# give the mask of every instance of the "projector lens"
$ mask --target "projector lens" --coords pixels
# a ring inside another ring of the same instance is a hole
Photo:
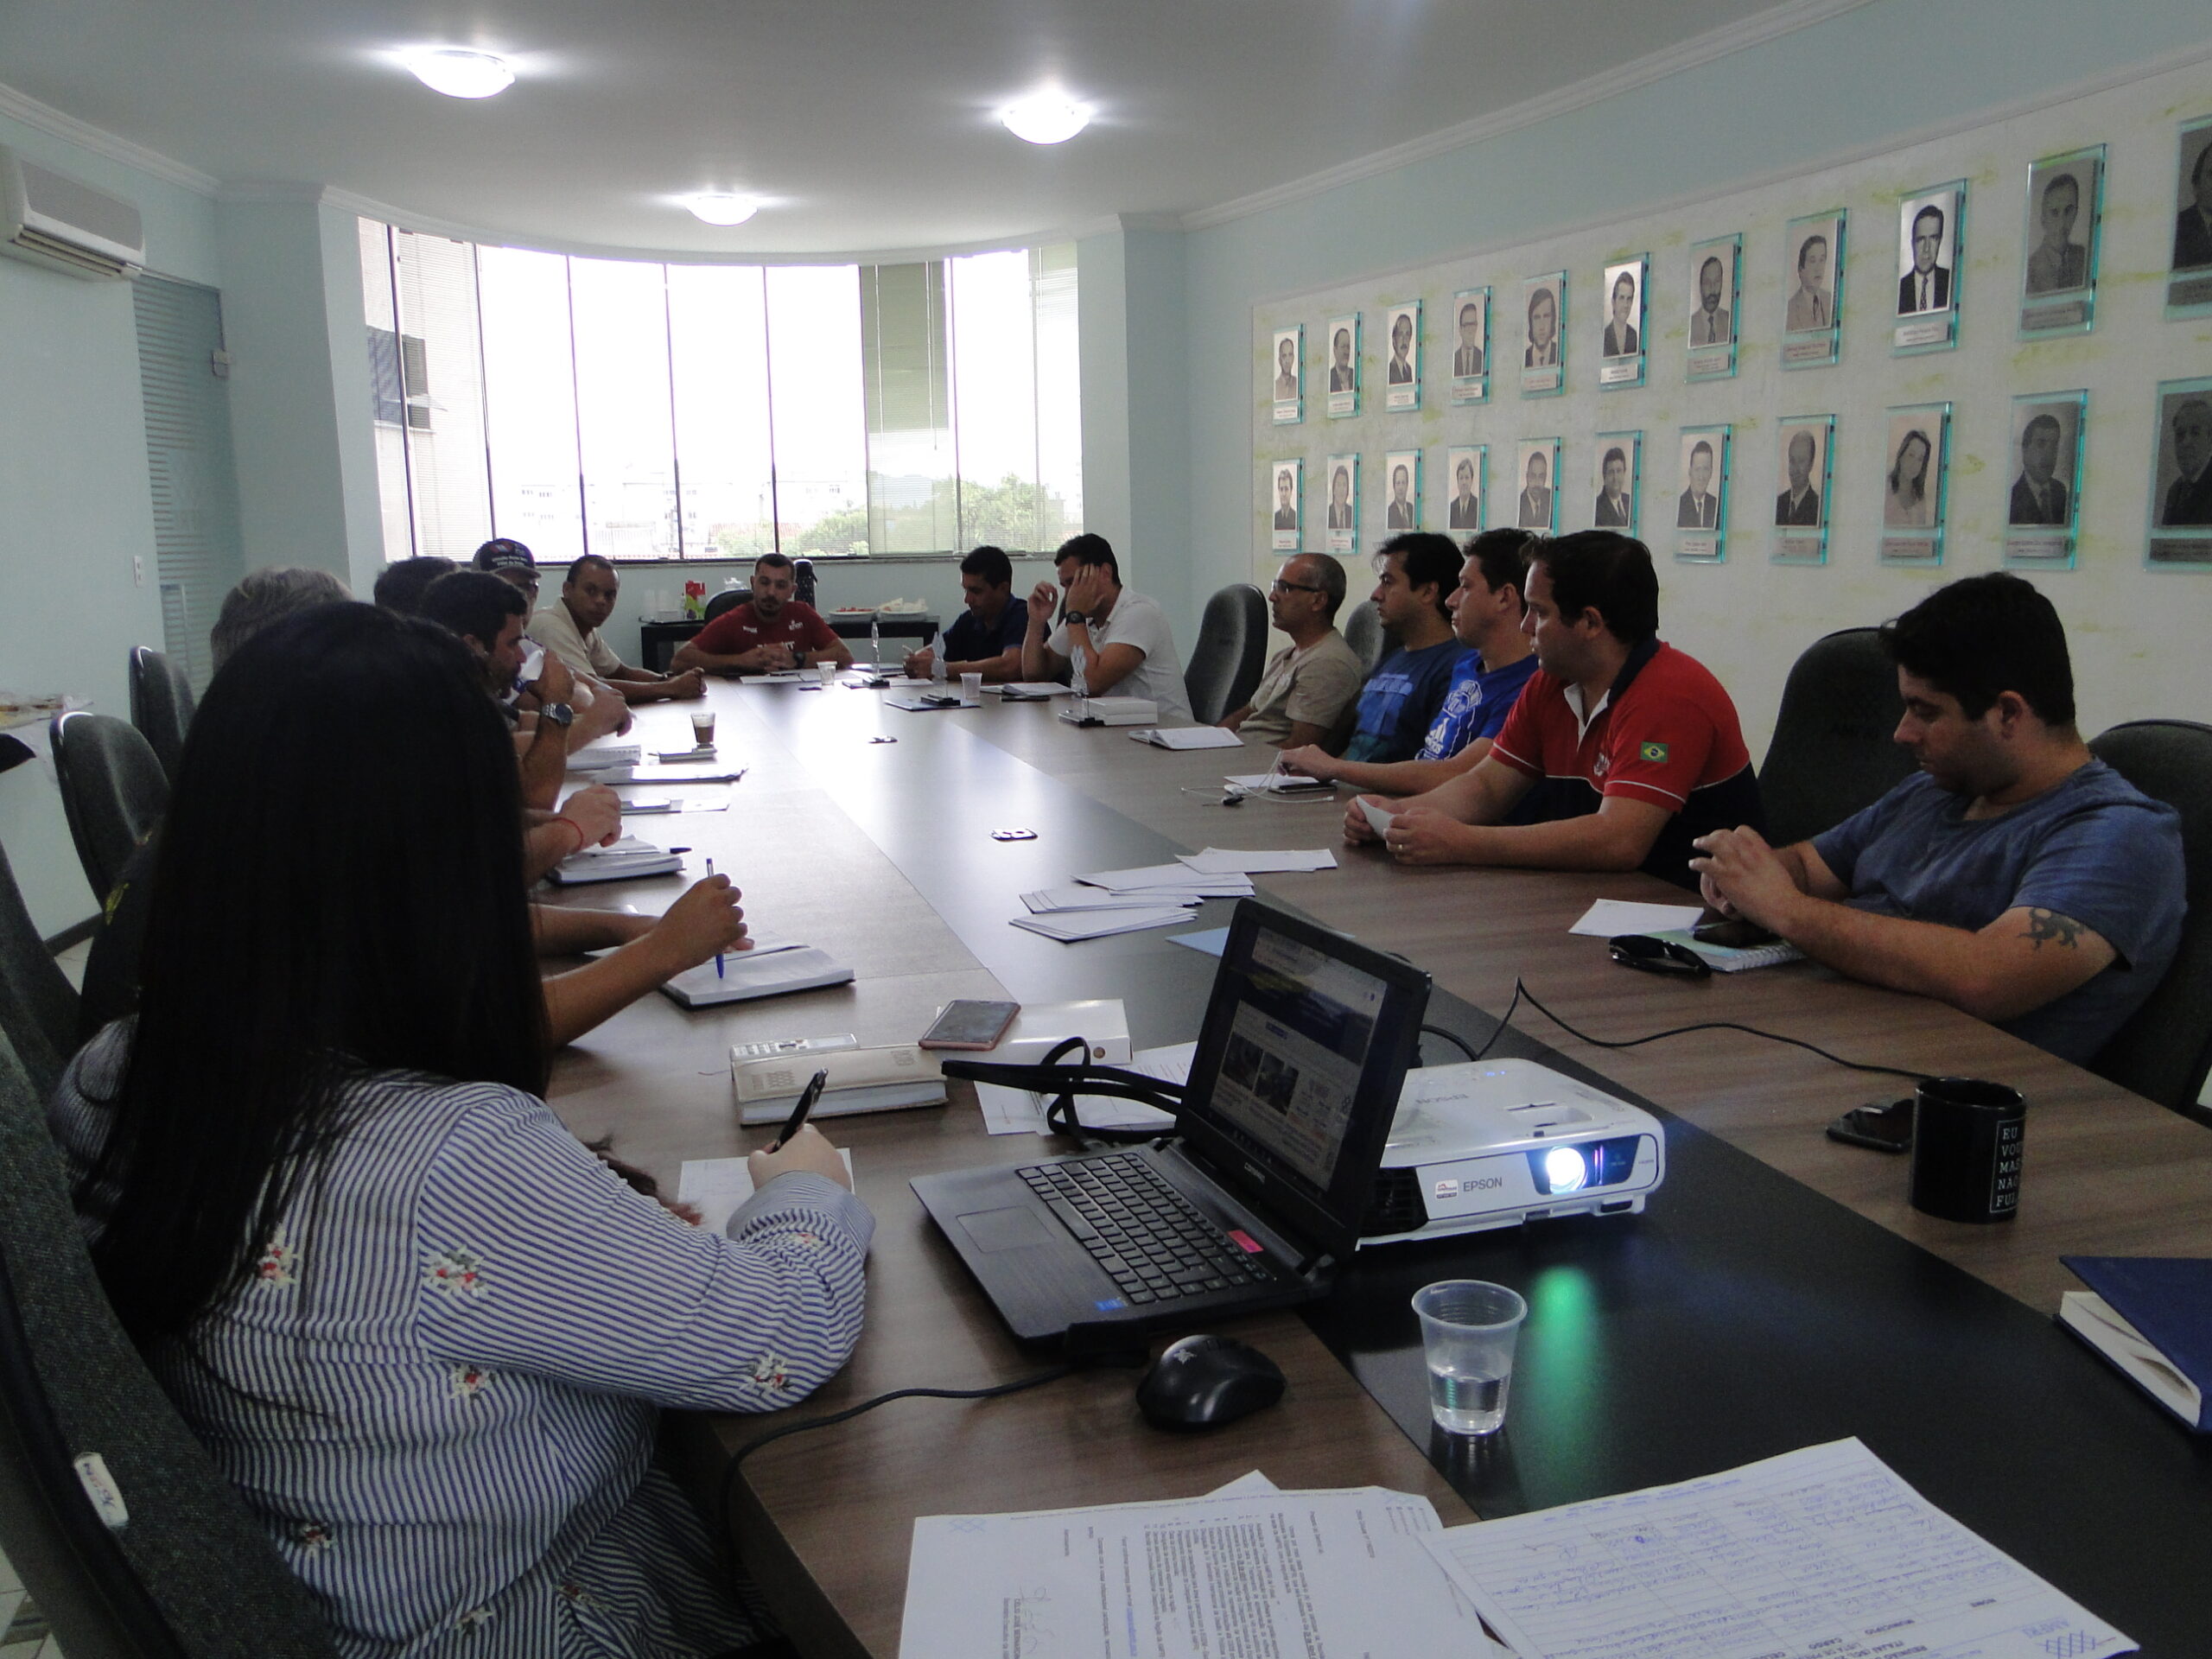
[[[1544,1155],[1543,1166],[1548,1191],[1556,1193],[1580,1190],[1586,1183],[1587,1171],[1582,1154],[1573,1147],[1554,1147]]]

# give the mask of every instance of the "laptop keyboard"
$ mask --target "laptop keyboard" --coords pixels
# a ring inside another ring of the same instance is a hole
[[[1017,1173],[1135,1305],[1158,1303],[1272,1281],[1278,1276],[1266,1262],[1257,1242],[1237,1230],[1225,1232],[1195,1207],[1140,1156],[1127,1154],[1024,1167]]]

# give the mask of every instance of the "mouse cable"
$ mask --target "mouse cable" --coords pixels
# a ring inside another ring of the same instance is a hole
[[[1932,1074],[1847,1059],[1806,1040],[1732,1021],[1698,1022],[1626,1039],[1611,1040],[1593,1037],[1574,1027],[1541,1002],[1517,976],[1513,995],[1504,1015],[1475,1058],[1480,1059],[1502,1035],[1519,1003],[1525,998],[1530,1006],[1577,1039],[1600,1048],[1623,1049],[1699,1031],[1731,1030],[1803,1049],[1835,1065],[1857,1071],[1898,1077],[1919,1083],[1930,1080]]]
[[[1478,1061],[1482,1056],[1465,1039],[1453,1033],[1438,1027],[1424,1024],[1418,1028],[1420,1035],[1437,1037],[1458,1047],[1469,1061]],[[1491,1040],[1495,1040],[1495,1032]]]

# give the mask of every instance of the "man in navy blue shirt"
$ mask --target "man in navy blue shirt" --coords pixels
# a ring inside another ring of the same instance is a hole
[[[2090,1061],[2158,986],[2176,952],[2186,902],[2177,813],[2138,791],[2091,753],[2079,735],[2064,630],[2050,601],[2018,575],[1995,572],[1948,584],[1881,630],[1905,703],[1896,740],[1913,750],[1921,771],[1869,807],[1813,840],[1774,850],[1750,829],[1722,830],[1697,840],[1707,901],[1769,928],[1810,957],[1855,978],[1942,1000],[2074,1063]]]
[[[1418,752],[1450,689],[1455,670],[1467,652],[1454,635],[1446,599],[1456,586],[1462,556],[1446,535],[1417,531],[1398,535],[1385,542],[1375,557],[1379,582],[1372,597],[1383,626],[1400,642],[1367,679],[1358,697],[1356,728],[1343,758],[1357,762],[1390,762],[1409,759]]]
[[[980,673],[987,684],[1021,680],[1021,649],[1027,622],[1027,607],[1013,602],[1011,562],[1003,550],[982,544],[965,556],[959,565],[966,611],[945,630],[935,650],[926,646],[906,656],[904,671],[911,677],[927,678],[937,651],[944,652],[947,676],[956,679],[963,673]]]

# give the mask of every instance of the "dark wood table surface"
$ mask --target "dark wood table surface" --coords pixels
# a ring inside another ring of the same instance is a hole
[[[1123,995],[1140,1046],[1194,1036],[1213,963],[1155,931],[1065,947],[1006,925],[1023,889],[1185,848],[1337,846],[1340,806],[1218,803],[1222,773],[1265,769],[1268,750],[1162,753],[1111,731],[1071,729],[1044,704],[906,715],[868,691],[715,684],[722,759],[749,769],[738,785],[652,787],[728,809],[628,821],[646,839],[690,848],[737,877],[756,925],[802,936],[854,963],[855,985],[693,1015],[656,996],[622,1014],[559,1058],[551,1103],[582,1135],[614,1132],[618,1151],[673,1185],[681,1161],[747,1151],[773,1133],[739,1128],[728,1090],[727,1047],[738,1040],[853,1031],[865,1042],[908,1041],[953,996]],[[1521,978],[1549,1007],[1592,1036],[1620,1039],[1702,1020],[1736,1020],[1884,1065],[2001,1078],[2031,1100],[2022,1209],[2015,1223],[1979,1229],[1923,1217],[1904,1202],[1905,1160],[1828,1141],[1822,1126],[1840,1109],[1895,1090],[1790,1047],[1732,1033],[1700,1033],[1624,1051],[1582,1044],[1522,1006],[1514,1026],[1778,1173],[1823,1196],[2047,1316],[2071,1281],[2060,1253],[2202,1255],[2212,1243],[2212,1135],[1946,1007],[1850,983],[1805,963],[1684,985],[1625,971],[1568,927],[1593,898],[1682,898],[1649,877],[1396,869],[1384,855],[1339,846],[1336,871],[1257,879],[1262,893],[1421,964],[1445,995],[1498,1015]],[[749,1567],[806,1652],[896,1654],[911,1521],[920,1514],[1009,1510],[1197,1495],[1257,1466],[1283,1486],[1377,1484],[1428,1495],[1449,1525],[1471,1516],[1459,1491],[1493,1491],[1455,1468],[1450,1483],[1301,1317],[1286,1313],[1238,1324],[1290,1376],[1284,1405],[1200,1440],[1158,1435],[1136,1419],[1128,1371],[1095,1370],[991,1402],[900,1402],[831,1431],[782,1440],[749,1458],[733,1487],[734,1525]],[[980,1387],[1031,1374],[1044,1362],[1015,1348],[906,1185],[915,1174],[1056,1150],[1033,1136],[986,1136],[969,1095],[945,1109],[825,1121],[824,1130],[853,1149],[859,1191],[878,1217],[867,1331],[848,1369],[797,1411],[811,1416],[906,1385]],[[760,1420],[693,1418],[678,1423],[685,1471],[707,1492]],[[670,878],[563,893],[557,902],[664,907],[683,883]],[[682,709],[641,710],[647,745],[679,742]],[[1036,828],[1036,842],[995,843],[983,826]],[[2185,1484],[2208,1473],[2200,1458],[2169,1472]]]

